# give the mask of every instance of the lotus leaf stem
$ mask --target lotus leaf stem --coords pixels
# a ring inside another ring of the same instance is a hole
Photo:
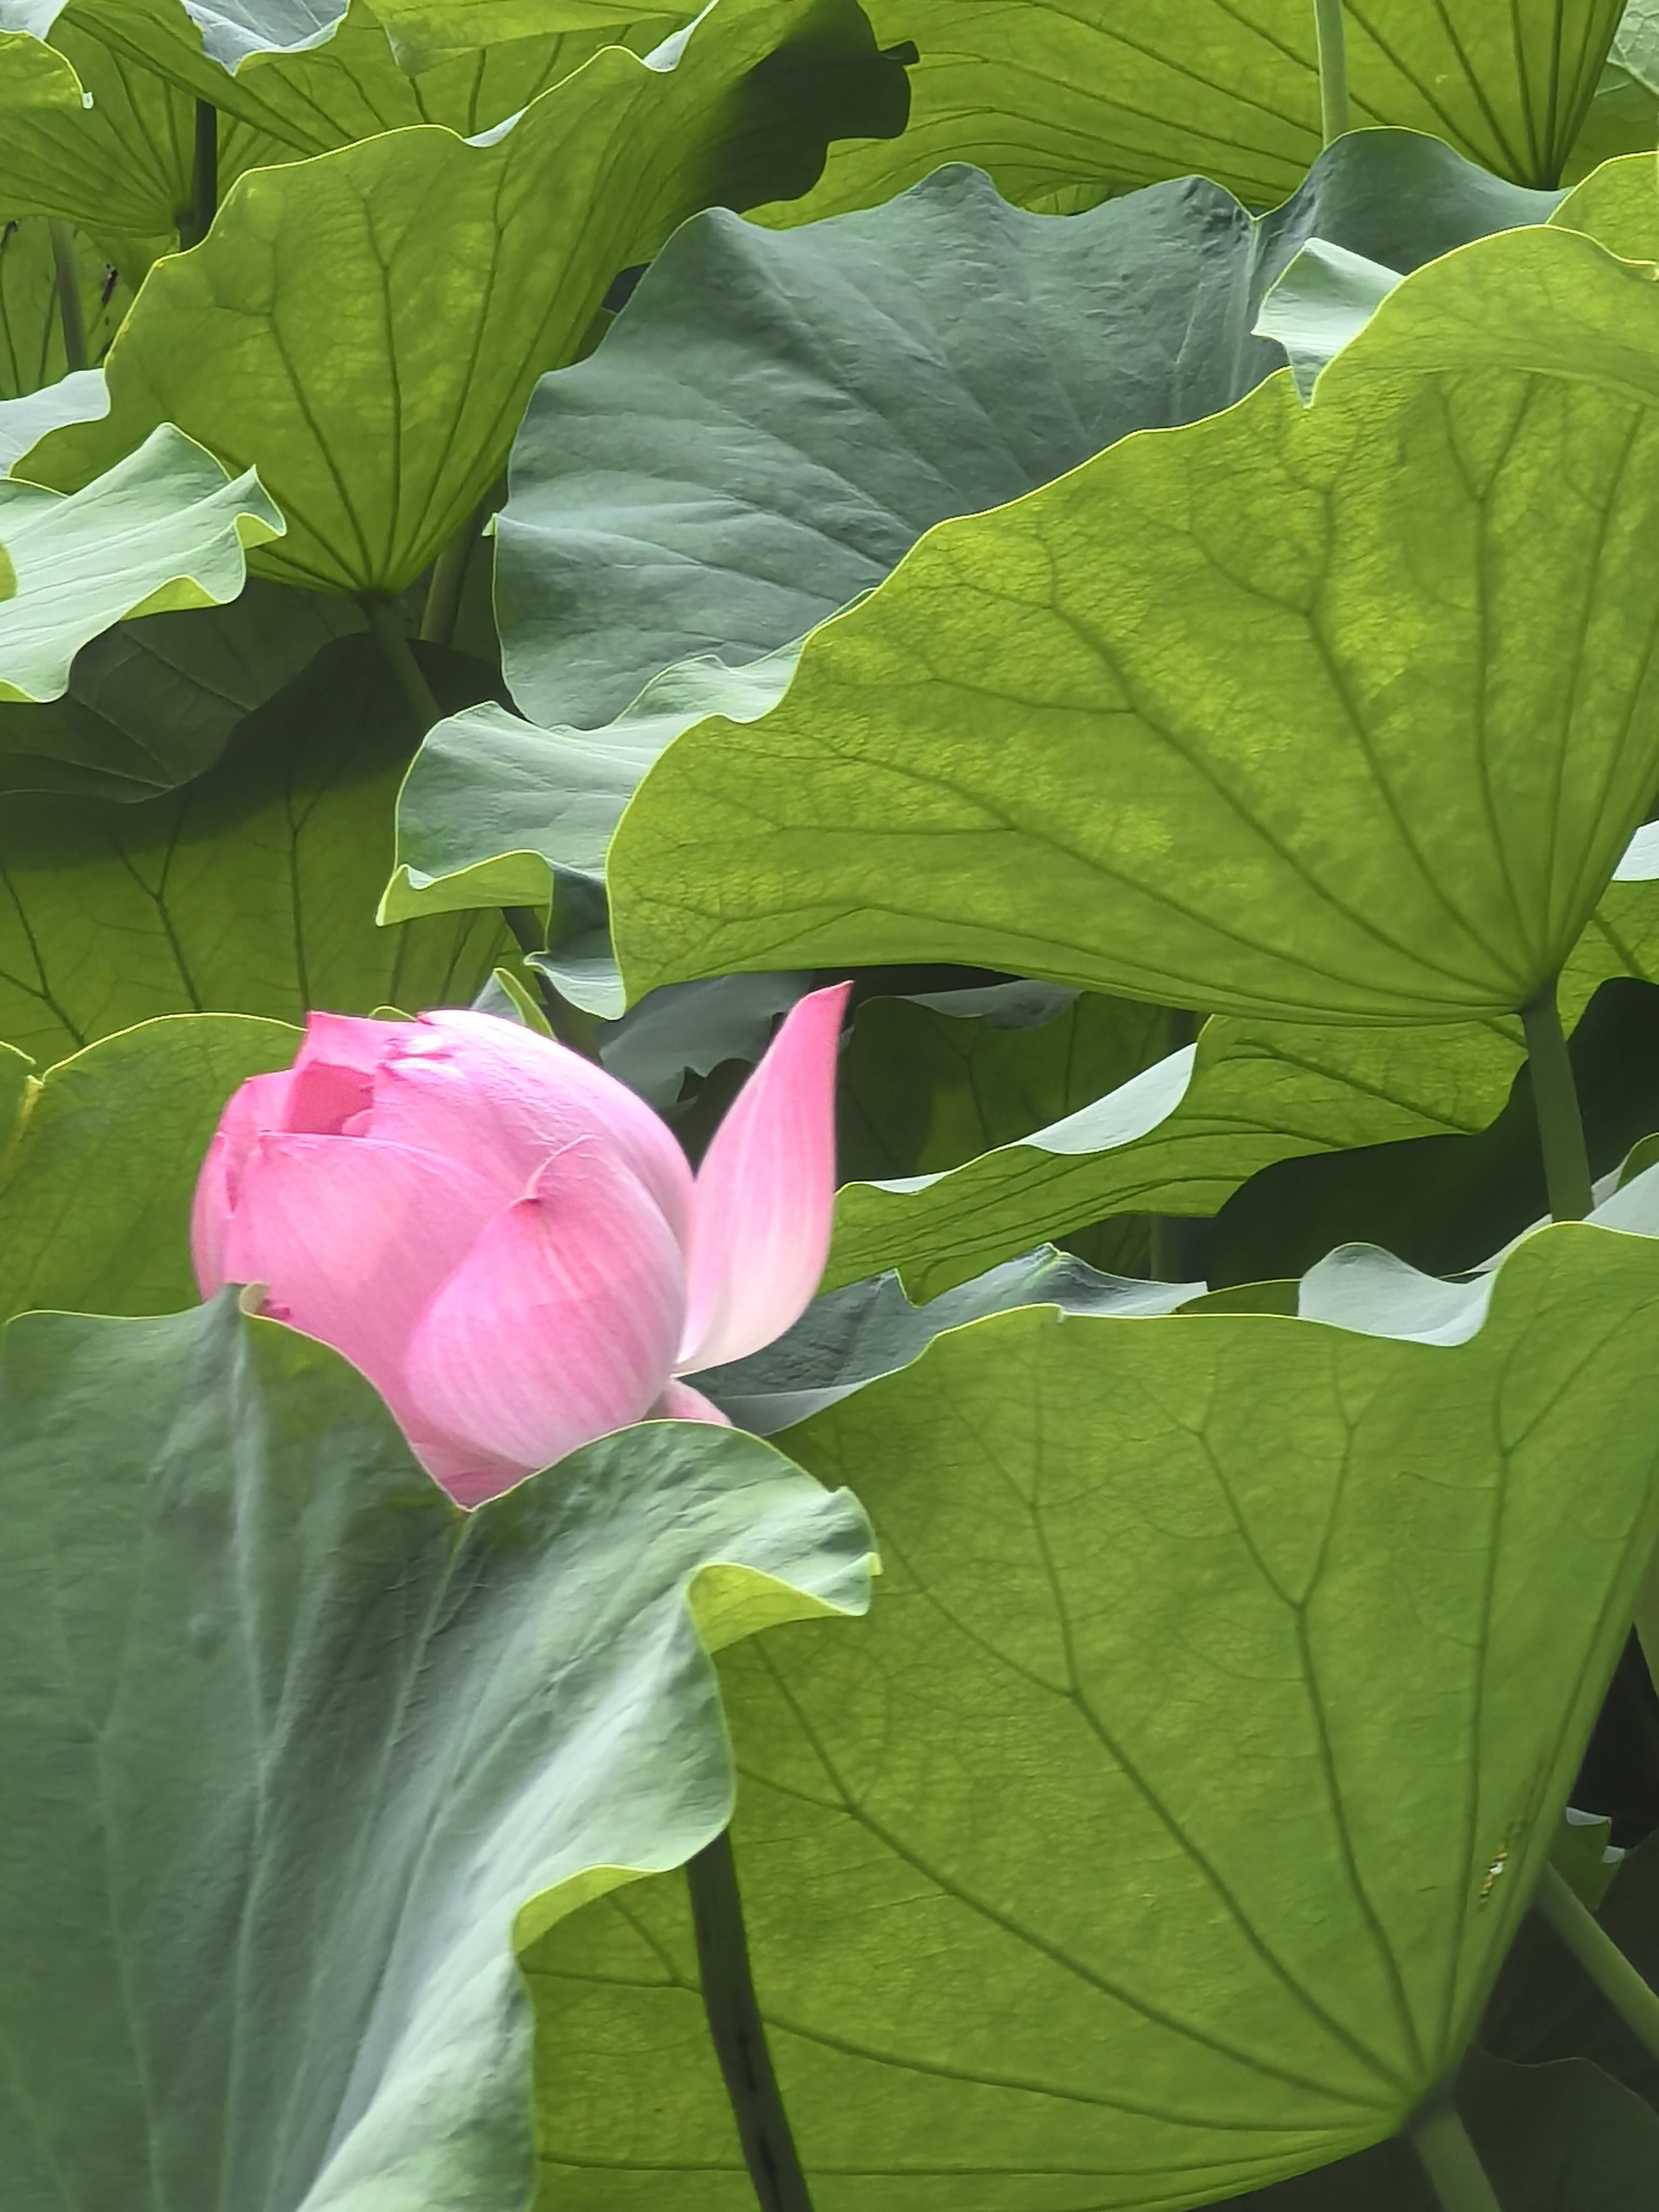
[[[761,2212],[811,2212],[811,2201],[772,2063],[753,1982],[737,1872],[727,1829],[688,1862],[686,1868],[706,2017],[726,2087],[748,2170]]]
[[[1322,140],[1327,146],[1350,129],[1350,105],[1346,58],[1345,0],[1314,0],[1317,40]]]
[[[49,228],[55,273],[55,288],[67,369],[70,372],[83,370],[89,365],[86,329],[82,298],[75,230],[68,222],[52,218]]]
[[[199,100],[195,103],[192,203],[179,222],[180,243],[185,249],[198,245],[210,231],[218,207],[218,113],[212,103]]]
[[[1502,2207],[1476,2149],[1458,2113],[1448,2101],[1426,2109],[1409,2127],[1410,2138],[1444,2212],[1502,2212]]]
[[[442,716],[442,709],[413,651],[398,605],[383,593],[365,592],[359,595],[359,602],[387,665],[415,714],[422,738]]]
[[[431,572],[419,632],[422,640],[447,645],[452,642],[463,592],[474,551],[494,507],[493,498],[488,498],[476,507],[438,556]]]
[[[1547,1867],[1535,1901],[1544,1918],[1647,2051],[1659,2058],[1659,1996],[1629,1960],[1557,1869]]]
[[[1591,1211],[1594,1201],[1591,1174],[1577,1090],[1559,1015],[1554,983],[1522,1013],[1529,1064],[1534,1107],[1539,1129],[1551,1215],[1557,1220],[1581,1220]]]

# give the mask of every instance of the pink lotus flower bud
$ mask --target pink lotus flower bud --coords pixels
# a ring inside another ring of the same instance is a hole
[[[462,1505],[477,1504],[601,1434],[651,1416],[724,1421],[718,1409],[676,1376],[755,1352],[793,1323],[815,1294],[828,1252],[834,1194],[833,1079],[847,985],[815,992],[795,1006],[726,1117],[695,1179],[671,1130],[623,1085],[560,1044],[491,1015],[444,1010],[402,1024],[314,1013],[293,1067],[246,1081],[228,1103],[198,1177],[191,1224],[196,1273],[204,1297],[228,1283],[264,1285],[264,1312],[334,1346],[374,1383],[426,1468]]]

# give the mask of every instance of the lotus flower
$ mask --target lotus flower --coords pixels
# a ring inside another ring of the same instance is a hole
[[[723,1121],[695,1178],[672,1132],[631,1091],[572,1051],[510,1021],[472,1012],[436,1012],[403,1024],[314,1012],[292,1068],[245,1081],[227,1106],[199,1175],[191,1225],[196,1273],[204,1297],[228,1282],[264,1286],[264,1312],[334,1346],[374,1382],[424,1467],[463,1505],[477,1504],[601,1434],[651,1416],[725,1420],[715,1407],[677,1376],[751,1353],[794,1322],[815,1293],[827,1255],[834,1188],[832,1088],[846,985],[812,993],[794,1007]]]

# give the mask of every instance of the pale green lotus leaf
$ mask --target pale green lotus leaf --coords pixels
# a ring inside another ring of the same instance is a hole
[[[596,1895],[684,1863],[726,1823],[733,1785],[711,1652],[775,1623],[854,1615],[866,1603],[868,1533],[860,1514],[757,1440],[703,1425],[653,1423],[608,1437],[471,1515],[459,1511],[422,1471],[365,1380],[321,1345],[276,1322],[246,1319],[232,1297],[155,1322],[29,1314],[9,1324],[0,1369],[0,1479],[8,1523],[0,1617],[0,1747],[9,1790],[0,1851],[0,2029],[10,2056],[0,2094],[0,2144],[11,2203],[99,2212],[142,2187],[156,2204],[290,2207],[292,2212],[523,2212],[533,2179],[530,2007],[513,1946]]]
[[[816,174],[826,135],[836,129],[899,127],[903,115],[903,70],[878,57],[852,0],[802,16],[791,0],[719,0],[671,67],[650,66],[621,48],[606,49],[483,143],[428,127],[392,131],[311,161],[252,172],[238,180],[202,246],[157,264],[107,356],[112,412],[105,422],[55,433],[27,459],[31,475],[65,488],[99,472],[162,419],[173,421],[232,466],[256,465],[289,522],[289,536],[259,559],[264,572],[323,590],[401,592],[467,520],[500,471],[516,422],[538,374],[576,350],[617,269],[653,251],[672,224],[709,199],[752,200],[761,190],[802,188]],[[616,161],[647,137],[654,153],[637,192],[601,191]]]
[[[1180,2212],[1333,2160],[1395,2133],[1455,2070],[1548,1853],[1659,1522],[1653,1446],[1659,1389],[1650,1346],[1659,1250],[1651,1241],[1576,1225],[1545,1231],[1505,1263],[1484,1329],[1448,1349],[1254,1315],[1137,1320],[1009,1313],[938,1338],[919,1360],[788,1431],[789,1448],[828,1481],[855,1475],[878,1533],[884,1572],[866,1629],[854,1638],[805,1626],[726,1665],[726,1709],[743,1782],[734,1838],[757,1980],[779,2075],[819,2212]],[[543,2191],[587,2209],[672,2199],[687,2212],[735,2212],[744,2199],[713,2063],[688,2057],[697,1981],[680,1896],[661,1883],[574,1918],[527,1955],[538,2008]],[[617,2087],[647,2074],[649,2099]]]
[[[87,369],[68,373],[52,382],[0,402],[0,476],[52,430],[68,424],[99,420],[108,410],[107,389],[100,369]]]
[[[281,537],[283,519],[251,469],[232,481],[217,461],[173,427],[163,423],[137,450],[80,491],[66,495],[14,480],[0,483],[0,556],[15,574],[15,591],[0,606],[0,700],[55,700],[67,689],[72,657],[83,643],[125,617],[225,602],[240,592],[246,576],[246,549]]]
[[[1121,444],[1023,501],[930,532],[872,597],[812,634],[781,706],[747,728],[711,720],[670,747],[623,816],[608,868],[617,951],[629,991],[732,969],[951,961],[1218,1012],[1388,1024],[1509,1014],[1551,987],[1659,784],[1659,688],[1650,550],[1659,518],[1659,296],[1646,275],[1574,231],[1535,228],[1472,245],[1407,278],[1324,374],[1311,408],[1284,373],[1222,416]]]

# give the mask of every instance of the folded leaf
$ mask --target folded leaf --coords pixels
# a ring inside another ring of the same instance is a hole
[[[246,550],[283,535],[283,519],[250,469],[233,482],[213,458],[173,427],[162,424],[135,452],[80,491],[67,496],[15,481],[0,481],[0,577],[9,573],[13,588],[0,605],[0,700],[43,701],[58,698],[68,687],[72,657],[82,645],[125,617],[225,602],[237,596],[246,579]]]
[[[0,1376],[0,1483],[7,1504],[0,1736],[9,1782],[0,1935],[9,1965],[0,2013],[13,2060],[0,2093],[0,2136],[12,2197],[97,2212],[143,2178],[157,2201],[358,2212],[372,2202],[438,2212],[521,2212],[532,2176],[527,2005],[512,1942],[641,1872],[678,1866],[727,1819],[732,1785],[709,1650],[775,1621],[862,1609],[868,1537],[860,1514],[757,1442],[717,1429],[656,1425],[606,1441],[474,1516],[463,1516],[417,1468],[368,1386],[331,1352],[222,1301],[159,1322],[33,1316],[10,1324]]]

